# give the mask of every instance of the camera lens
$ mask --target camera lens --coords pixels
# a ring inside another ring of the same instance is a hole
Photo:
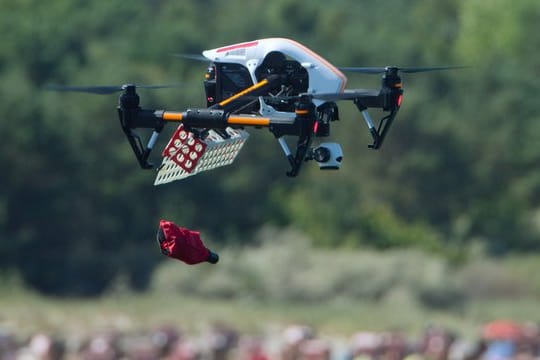
[[[313,156],[315,160],[316,161],[320,163],[324,163],[329,161],[330,159],[331,154],[329,149],[325,147],[319,147],[315,149],[314,148]]]

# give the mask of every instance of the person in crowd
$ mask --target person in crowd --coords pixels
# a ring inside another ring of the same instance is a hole
[[[300,348],[303,343],[309,339],[313,339],[315,335],[313,328],[303,325],[294,324],[289,326],[284,330],[282,335],[283,341],[283,346],[281,352],[281,360],[298,360],[300,357]]]

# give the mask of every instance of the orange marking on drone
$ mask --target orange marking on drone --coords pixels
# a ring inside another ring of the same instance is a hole
[[[309,110],[295,110],[296,115],[307,115],[309,114]]]
[[[183,113],[179,112],[164,112],[162,116],[162,119],[166,121],[182,121],[183,119]]]
[[[270,118],[260,117],[241,116],[237,116],[231,115],[227,120],[227,124],[238,125],[263,126],[269,126],[270,122]]]
[[[264,86],[268,84],[268,80],[264,79],[258,83],[241,91],[238,93],[224,100],[219,103],[220,106],[225,106],[231,102],[247,94]]]

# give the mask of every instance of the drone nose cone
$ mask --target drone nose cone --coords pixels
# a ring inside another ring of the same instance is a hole
[[[211,49],[213,50],[206,50],[202,52],[203,56],[211,61],[215,61],[219,60],[219,56],[218,58],[216,49]]]

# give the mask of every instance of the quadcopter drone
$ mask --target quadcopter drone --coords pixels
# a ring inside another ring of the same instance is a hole
[[[304,162],[315,159],[321,169],[339,169],[343,158],[343,152],[338,142],[324,142],[313,145],[315,139],[330,137],[330,124],[340,118],[336,102],[344,100],[352,101],[362,115],[372,139],[370,149],[380,149],[402,104],[403,90],[399,72],[408,73],[452,69],[461,67],[428,67],[400,68],[392,66],[384,67],[357,67],[337,68],[316,53],[295,41],[282,38],[271,38],[246,42],[204,51],[202,57],[195,57],[209,63],[204,82],[207,107],[177,111],[146,109],[141,108],[136,88],[161,88],[170,86],[138,86],[131,84],[120,86],[75,87],[63,86],[54,89],[64,91],[78,91],[105,94],[121,91],[117,108],[121,126],[141,167],[146,170],[156,168],[149,161],[150,154],[162,130],[167,123],[177,123],[178,127],[162,152],[163,162],[157,169],[156,185],[178,180],[201,172],[232,163],[249,136],[246,128],[267,128],[278,141],[290,165],[290,169],[286,174],[291,177],[297,176]],[[382,75],[381,89],[345,89],[347,82],[346,71]],[[151,129],[152,133],[145,146],[135,130],[143,128]],[[377,122],[373,120],[368,109],[382,109],[383,116]],[[296,143],[292,151],[285,137],[296,137]]]

